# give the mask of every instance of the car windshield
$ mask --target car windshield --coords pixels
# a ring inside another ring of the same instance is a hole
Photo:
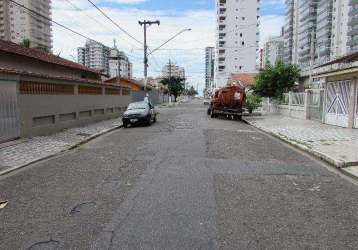
[[[129,104],[128,109],[129,110],[142,109],[146,109],[148,106],[148,104],[144,102],[136,102],[138,103],[133,103]]]

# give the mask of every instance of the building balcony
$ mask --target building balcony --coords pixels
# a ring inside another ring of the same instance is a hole
[[[219,6],[222,7],[226,7],[226,0],[220,0],[219,2]]]
[[[354,28],[348,31],[348,36],[354,36],[358,35],[358,27],[356,28]]]

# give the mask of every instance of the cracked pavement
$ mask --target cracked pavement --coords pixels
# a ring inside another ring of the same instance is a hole
[[[355,249],[358,244],[358,187],[356,181],[344,177],[335,170],[244,123],[220,119],[212,119],[206,116],[206,107],[195,103],[190,103],[171,108],[160,109],[160,115],[157,123],[150,127],[137,127],[118,130],[98,138],[72,151],[63,153],[55,157],[29,166],[0,178],[0,200],[8,200],[7,206],[0,210],[0,249]]]

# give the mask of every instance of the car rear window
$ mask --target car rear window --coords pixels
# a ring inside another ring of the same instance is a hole
[[[146,109],[148,106],[148,104],[144,102],[136,102],[138,103],[133,103],[129,104],[128,109],[128,110],[141,109]]]

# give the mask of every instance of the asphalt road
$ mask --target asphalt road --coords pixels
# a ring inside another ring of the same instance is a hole
[[[241,122],[206,117],[204,106],[197,104],[184,104],[175,108],[161,109],[159,121],[151,127],[138,127],[117,130],[71,151],[0,178],[0,200],[5,199],[9,201],[8,205],[0,211],[0,249],[247,249],[358,249],[358,187],[355,181],[344,177],[318,161]]]

